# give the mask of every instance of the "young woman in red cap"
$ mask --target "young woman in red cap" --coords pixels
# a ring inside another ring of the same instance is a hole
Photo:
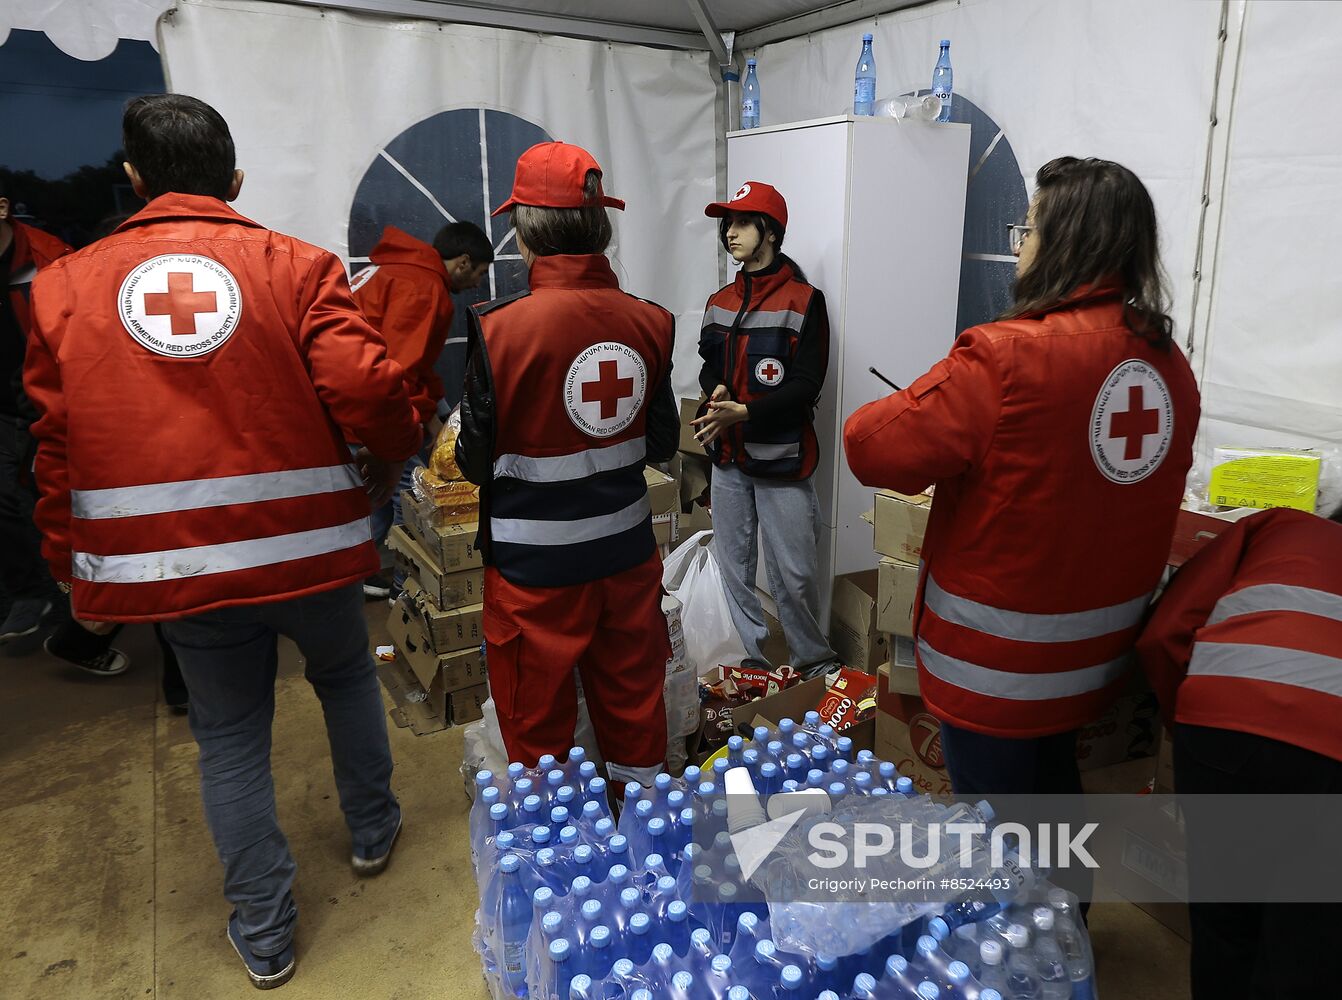
[[[768,665],[762,648],[769,634],[756,590],[758,534],[762,535],[766,569],[794,666],[813,677],[837,663],[819,616],[818,540],[820,525],[813,475],[818,463],[818,440],[811,420],[827,371],[829,330],[824,294],[807,283],[801,269],[782,252],[788,211],[783,196],[769,184],[750,180],[728,201],[708,205],[704,214],[719,219],[720,242],[741,267],[734,281],[713,294],[707,302],[700,338],[701,385],[708,398],[695,422],[696,434],[713,460],[712,497],[716,548],[733,620],[747,651],[747,664]]]
[[[575,669],[579,671],[600,750],[613,780],[651,783],[666,757],[666,726],[663,687],[670,644],[661,605],[661,564],[652,529],[643,465],[672,459],[679,443],[679,417],[670,381],[674,320],[665,309],[622,292],[604,252],[612,236],[607,207],[623,209],[625,203],[603,194],[598,163],[582,148],[558,142],[535,145],[518,160],[512,197],[493,214],[510,213],[520,252],[529,269],[529,291],[474,307],[469,316],[470,347],[456,459],[467,477],[482,487],[479,545],[486,565],[484,617],[490,687],[508,756],[533,766],[543,754],[562,755],[573,743],[577,712]]]

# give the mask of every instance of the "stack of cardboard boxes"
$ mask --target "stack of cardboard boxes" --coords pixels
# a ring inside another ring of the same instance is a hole
[[[402,492],[403,525],[394,526],[386,541],[400,571],[406,574],[405,590],[393,605],[387,627],[398,652],[395,662],[380,664],[379,673],[397,705],[398,723],[408,724],[418,735],[478,720],[488,692],[482,625],[484,572],[480,554],[474,545],[477,522],[444,523],[432,501],[418,500],[411,491]]]

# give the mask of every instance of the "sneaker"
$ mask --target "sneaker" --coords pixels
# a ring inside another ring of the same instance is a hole
[[[265,957],[254,955],[242,936],[235,912],[229,919],[227,930],[229,940],[238,956],[243,962],[252,985],[258,989],[272,989],[282,986],[292,978],[296,967],[295,951],[292,942],[278,955]]]
[[[355,846],[351,858],[351,864],[356,875],[363,877],[371,877],[380,874],[387,866],[402,825],[402,818],[398,812],[396,824],[390,834],[377,844],[367,847]]]
[[[13,601],[7,616],[0,628],[0,643],[35,634],[41,626],[44,618],[53,608],[52,602],[44,598],[21,598]]]
[[[380,600],[391,596],[392,585],[385,577],[378,575],[367,577],[363,584],[364,597],[368,600]]]
[[[130,665],[130,658],[125,652],[111,647],[86,659],[76,659],[62,655],[52,648],[52,636],[43,641],[43,649],[50,655],[93,675],[108,677],[124,673]]]

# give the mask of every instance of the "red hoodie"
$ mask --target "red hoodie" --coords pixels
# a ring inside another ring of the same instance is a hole
[[[406,386],[421,423],[427,423],[434,415],[445,390],[433,367],[449,335],[454,312],[449,278],[442,259],[433,247],[392,226],[387,226],[371,255],[372,265],[357,273],[351,282],[354,297],[369,322],[383,334],[389,356],[405,369]]]

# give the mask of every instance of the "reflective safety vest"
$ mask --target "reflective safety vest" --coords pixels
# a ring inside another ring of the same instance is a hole
[[[530,270],[530,292],[473,308],[472,326],[492,390],[494,413],[493,479],[482,494],[482,517],[487,517],[488,535],[480,540],[487,559],[512,584],[541,587],[575,585],[613,576],[645,563],[656,549],[644,474],[648,401],[663,386],[670,369],[675,320],[665,309],[622,292],[607,259],[601,255],[560,255],[537,257]]]
[[[778,390],[793,367],[812,302],[819,294],[812,286],[798,279],[789,261],[780,257],[776,266],[758,274],[740,271],[734,281],[709,297],[701,326],[699,354],[712,369],[721,373],[734,401],[748,405]],[[818,443],[809,411],[784,425],[763,429],[747,420],[732,426],[706,449],[717,465],[736,464],[750,476],[799,481],[811,477],[818,463]],[[827,356],[828,319],[809,334],[824,337]],[[699,408],[699,416],[706,412],[706,403]],[[817,376],[823,382],[823,369]]]
[[[1123,303],[1112,289],[1096,289],[1045,315],[992,323],[963,332],[948,357],[905,389],[857,410],[844,427],[849,464],[861,481],[911,494],[937,484],[922,553],[925,567],[915,621],[921,692],[930,712],[944,721],[995,737],[1026,738],[1067,732],[1097,719],[1122,690],[1143,614],[1165,568],[1200,411],[1192,370],[1175,345],[1162,348],[1134,334],[1126,325]]]
[[[1137,649],[1167,718],[1183,723],[1240,731],[1272,738],[1342,761],[1342,551],[1342,525],[1304,512],[1280,508],[1254,515],[1231,526],[1180,569],[1143,632]]]

